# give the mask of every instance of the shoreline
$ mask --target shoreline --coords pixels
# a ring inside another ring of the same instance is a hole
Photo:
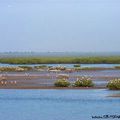
[[[47,86],[48,87],[44,86],[3,86],[1,87],[0,85],[0,89],[29,89],[27,90],[34,89],[39,89],[43,90],[46,89],[50,89],[63,90],[85,90],[98,89],[108,89],[105,87],[61,87]]]

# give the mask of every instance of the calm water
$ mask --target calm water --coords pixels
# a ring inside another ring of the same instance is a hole
[[[0,120],[50,120],[90,120],[92,115],[105,115],[103,114],[119,115],[120,113],[120,98],[116,98],[108,97],[107,96],[114,94],[120,93],[120,91],[110,91],[106,90],[102,89],[104,90],[0,90]]]
[[[25,65],[19,64],[21,65],[17,64],[4,64],[0,63],[0,66],[34,66],[41,65],[54,66],[64,66],[68,68],[70,68],[74,67],[74,64],[29,64],[31,65],[27,64]],[[116,66],[120,66],[120,64],[80,64],[82,68],[83,67],[99,67],[112,68]]]

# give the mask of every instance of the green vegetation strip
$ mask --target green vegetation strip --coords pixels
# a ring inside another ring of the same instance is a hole
[[[115,57],[111,56],[112,57],[29,57],[13,58],[0,58],[0,63],[16,64],[73,64],[71,63],[76,64],[106,64],[104,63],[111,64],[120,64],[120,56]]]

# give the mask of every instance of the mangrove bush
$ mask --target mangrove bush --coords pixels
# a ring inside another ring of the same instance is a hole
[[[74,84],[75,87],[93,87],[94,85],[91,79],[87,77],[82,77],[78,79],[77,79]]]
[[[109,82],[107,85],[107,87],[111,90],[120,90],[120,79],[114,79],[110,81]]]
[[[60,79],[56,81],[55,81],[54,85],[57,87],[67,87],[71,84],[70,83],[68,80]]]

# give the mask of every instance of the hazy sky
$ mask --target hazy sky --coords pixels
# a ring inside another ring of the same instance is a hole
[[[46,51],[44,52],[51,51],[67,51],[90,52],[107,51],[105,52],[114,51],[120,51],[120,0],[0,0],[0,52],[9,51],[36,51],[41,52]]]

